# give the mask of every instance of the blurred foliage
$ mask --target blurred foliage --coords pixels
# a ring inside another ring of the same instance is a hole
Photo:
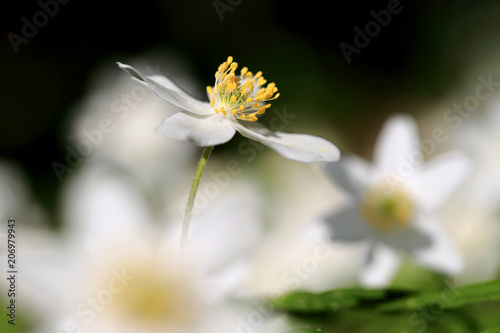
[[[422,332],[426,330],[430,332],[478,332],[491,327],[497,327],[500,323],[500,318],[496,315],[500,309],[500,279],[483,283],[455,287],[450,285],[439,291],[434,292],[409,290],[345,288],[319,293],[296,291],[288,294],[274,301],[276,309],[291,313],[304,321],[312,321],[316,324],[322,324],[336,332],[348,332],[349,329],[358,332],[400,332],[406,330],[410,332]]]

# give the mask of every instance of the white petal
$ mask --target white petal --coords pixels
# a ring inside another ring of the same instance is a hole
[[[322,138],[305,134],[297,134],[272,131],[261,125],[256,123],[249,123],[244,125],[238,122],[233,122],[237,131],[244,136],[259,142],[273,149],[283,156],[289,159],[309,163],[316,161],[335,161],[339,159],[340,153],[339,149],[332,143]]]
[[[221,194],[208,196],[211,200],[206,208],[201,209],[198,215],[192,216],[189,234],[188,246],[191,250],[199,252],[197,257],[202,259],[200,266],[207,266],[207,272],[213,275],[223,274],[224,269],[228,268],[238,260],[254,250],[259,244],[261,234],[260,213],[260,200],[259,193],[252,183],[242,182],[238,184],[236,179],[231,180],[229,175],[221,177],[221,173],[216,174],[209,172],[204,178],[199,190],[201,194],[207,193],[209,188],[218,187]],[[199,195],[199,201],[195,201],[195,208],[206,203],[207,197]]]
[[[106,250],[111,248],[116,244],[126,241],[130,242],[141,241],[140,235],[146,234],[149,230],[144,222],[151,220],[147,204],[140,195],[133,182],[129,182],[118,174],[112,174],[105,167],[97,166],[82,167],[79,174],[70,181],[65,189],[64,202],[64,220],[68,222],[69,236],[74,244],[82,241],[91,255],[98,257]]]
[[[329,215],[324,219],[329,228],[331,233],[331,237],[332,241],[345,242],[359,241],[368,237],[371,235],[371,229],[364,221],[362,217],[360,216],[358,207],[354,205],[348,205],[340,210]]]
[[[401,259],[399,254],[391,248],[381,244],[373,244],[371,247],[366,265],[362,270],[360,274],[360,284],[365,287],[376,288],[385,287],[391,283],[400,266]]]
[[[471,164],[467,156],[457,151],[441,154],[431,159],[419,173],[415,180],[414,186],[418,202],[421,207],[426,210],[432,210],[436,208],[446,201],[463,181],[466,179],[471,170]]]
[[[387,232],[375,232],[374,235],[377,241],[393,248],[394,250],[407,253],[411,253],[418,250],[427,248],[432,245],[432,239],[428,232],[419,228],[418,225],[419,219],[407,227]]]
[[[443,231],[433,220],[425,219],[419,219],[417,226],[431,238],[431,245],[422,249],[418,249],[412,252],[413,258],[418,264],[443,273],[451,275],[456,275],[463,269],[463,260],[459,254],[450,243]]]
[[[189,95],[168,78],[161,75],[144,75],[133,67],[117,62],[118,66],[125,71],[144,84],[148,86],[162,99],[178,107],[191,112],[202,115],[207,115],[213,113],[212,109],[208,102],[203,102],[196,99]]]
[[[346,191],[360,199],[363,195],[372,177],[370,166],[363,160],[355,156],[349,156],[345,157],[342,157],[340,161],[336,162],[330,162],[322,163],[327,170],[334,181]]]
[[[403,177],[407,177],[408,172],[418,168],[422,162],[416,154],[420,154],[417,144],[418,140],[418,132],[416,124],[410,116],[400,115],[396,115],[388,119],[384,125],[379,135],[375,146],[373,159],[375,165],[385,172],[389,172],[397,174]],[[410,171],[406,170],[411,167]]]
[[[224,116],[213,113],[213,115],[207,116],[202,116],[185,112],[179,112],[165,119],[162,124],[155,129],[159,133],[175,139],[181,140],[190,139],[197,145],[202,147],[216,145],[224,143],[230,140],[235,135],[235,130],[231,125],[231,121],[228,121]]]

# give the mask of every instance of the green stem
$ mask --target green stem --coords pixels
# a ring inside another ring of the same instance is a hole
[[[185,248],[187,241],[190,220],[195,199],[199,183],[201,179],[202,174],[208,159],[214,147],[215,146],[209,146],[204,149],[200,160],[198,166],[191,188],[186,208],[186,211],[182,227],[181,242],[181,251]]]

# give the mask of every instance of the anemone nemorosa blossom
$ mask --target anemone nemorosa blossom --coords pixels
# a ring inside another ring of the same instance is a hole
[[[470,170],[469,158],[459,152],[440,153],[423,163],[424,154],[420,147],[415,121],[408,116],[397,115],[389,119],[383,129],[375,146],[373,162],[372,166],[356,156],[346,156],[338,162],[325,164],[327,169],[336,183],[350,195],[351,201],[345,206],[329,214],[325,219],[333,242],[346,242],[365,241],[368,250],[360,277],[360,283],[365,286],[378,287],[389,284],[397,271],[403,256],[407,255],[418,264],[446,274],[453,275],[459,273],[462,267],[462,260],[436,222],[434,215],[443,202],[448,199],[465,179]]]
[[[118,63],[119,67],[150,88],[162,99],[182,109],[165,120],[161,125],[156,128],[157,132],[172,138],[180,140],[189,139],[199,146],[211,146],[225,143],[231,139],[237,131],[244,136],[266,145],[288,159],[304,162],[325,161],[334,161],[339,158],[340,152],[334,144],[322,138],[310,135],[287,133],[271,130],[257,123],[258,118],[272,105],[268,102],[276,99],[279,95],[275,83],[267,83],[260,71],[254,74],[245,67],[240,70],[240,74],[236,75],[237,64],[230,55],[227,60],[220,65],[215,75],[215,85],[207,87],[209,102],[199,101],[185,92],[167,77],[160,75],[146,75],[127,65]]]

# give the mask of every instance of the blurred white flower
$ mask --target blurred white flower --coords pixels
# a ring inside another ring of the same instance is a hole
[[[473,198],[487,210],[495,209],[500,211],[500,126],[500,97],[491,100],[486,109],[482,114],[474,114],[463,123],[462,127],[453,132],[450,141],[468,154],[474,162],[474,171],[471,177],[468,190],[472,199]]]
[[[331,185],[328,178],[322,171],[319,165],[314,164],[290,163],[274,154],[268,154],[257,167],[265,170],[265,176],[261,179],[264,187],[263,196],[265,204],[264,210],[268,224],[265,235],[261,238],[260,245],[252,260],[252,266],[247,276],[244,290],[247,295],[262,298],[273,298],[296,289],[318,292],[341,287],[352,286],[360,266],[359,259],[360,253],[359,249],[349,244],[331,245],[323,232],[315,229],[319,224],[311,223],[318,213],[332,208],[332,205],[340,204],[341,192]]]
[[[466,152],[471,159],[474,166],[473,171],[467,182],[456,198],[446,206],[440,216],[464,257],[465,264],[464,269],[457,277],[458,282],[462,284],[473,283],[498,277],[500,264],[498,235],[500,234],[500,115],[500,98],[497,96],[489,100],[482,111],[470,115],[450,135],[450,144]]]
[[[160,98],[184,110],[174,114],[166,119],[156,130],[160,133],[179,140],[190,139],[199,146],[211,146],[225,143],[233,137],[236,131],[249,138],[268,146],[287,158],[303,162],[324,161],[333,161],[338,159],[339,151],[337,147],[325,139],[305,134],[295,134],[273,131],[256,123],[258,115],[264,114],[266,110],[270,105],[265,102],[278,98],[277,88],[273,82],[264,87],[267,82],[262,76],[261,71],[253,75],[245,66],[238,77],[235,72],[239,64],[233,62],[233,57],[228,57],[227,61],[220,65],[215,75],[216,79],[214,87],[206,87],[210,103],[197,100],[186,93],[167,77],[160,75],[144,75],[132,67],[124,64],[117,63],[122,69],[153,90]]]
[[[34,248],[26,243],[23,259],[23,275],[25,279],[20,287],[30,303],[36,304],[41,320],[39,332],[57,332],[81,329],[81,332],[208,332],[207,327],[219,328],[238,323],[233,321],[225,326],[219,321],[230,312],[233,319],[246,316],[246,306],[233,308],[229,300],[235,289],[240,286],[248,267],[244,257],[253,251],[258,244],[260,232],[258,198],[251,184],[233,182],[198,215],[193,217],[194,222],[188,249],[184,254],[177,253],[180,221],[170,221],[166,224],[155,220],[133,182],[128,181],[105,166],[96,164],[79,169],[65,185],[62,218],[66,223],[60,241],[42,233],[35,235]],[[42,253],[38,245],[44,243]]]
[[[142,184],[148,194],[154,193],[156,200],[166,199],[168,201],[177,196],[177,191],[188,186],[191,175],[187,176],[188,182],[178,175],[185,172],[185,166],[195,163],[196,148],[188,143],[173,143],[167,140],[161,140],[159,135],[149,130],[166,116],[180,111],[176,106],[164,103],[147,87],[122,75],[116,71],[102,66],[97,68],[89,84],[88,92],[72,110],[70,142],[66,149],[71,159],[71,172],[76,170],[85,163],[105,163],[119,172],[128,174]],[[129,60],[140,66],[146,62],[153,64],[166,63],[172,71],[168,73],[163,73],[163,69],[157,65],[150,69],[155,72],[170,75],[187,87],[194,86],[196,81],[182,57],[165,50],[160,57],[151,52]],[[71,173],[64,173],[64,179]]]
[[[464,259],[464,269],[457,275],[455,280],[457,284],[465,284],[476,283],[492,279],[497,278],[500,271],[500,243],[498,240],[500,233],[500,217],[497,209],[488,209],[478,197],[473,195],[474,185],[470,181],[457,196],[439,212],[439,217],[444,223],[444,227],[453,240]]]
[[[326,168],[336,183],[349,193],[352,200],[344,207],[328,215],[325,220],[330,229],[332,242],[347,242],[364,241],[367,249],[366,260],[360,275],[360,284],[370,287],[378,287],[388,285],[399,268],[402,255],[407,254],[418,264],[451,275],[457,274],[462,268],[462,260],[434,219],[434,213],[450,196],[464,180],[470,169],[469,160],[460,152],[452,152],[438,155],[423,164],[423,154],[419,150],[416,123],[408,116],[397,115],[389,119],[382,130],[374,150],[374,162],[372,166],[363,160],[354,156],[345,157],[337,163],[326,163]]]

